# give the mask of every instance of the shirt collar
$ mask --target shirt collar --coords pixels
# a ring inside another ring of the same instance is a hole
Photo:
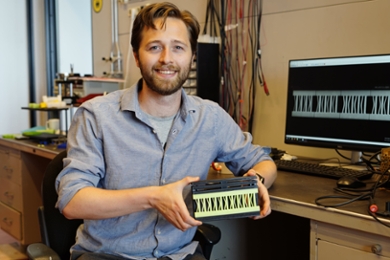
[[[135,112],[137,114],[141,112],[138,97],[138,92],[141,90],[142,86],[142,77],[140,80],[124,92],[121,98],[120,105],[122,111],[126,110]],[[196,110],[196,106],[194,100],[188,96],[185,92],[183,88],[181,90],[181,105],[179,111],[180,109],[180,116],[184,121],[189,113],[194,113]]]

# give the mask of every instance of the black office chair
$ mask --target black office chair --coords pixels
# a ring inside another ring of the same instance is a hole
[[[75,242],[76,230],[83,221],[81,220],[69,220],[64,217],[55,206],[58,196],[55,189],[55,179],[63,167],[63,160],[66,156],[66,150],[56,156],[49,164],[45,172],[41,190],[42,194],[43,205],[38,210],[40,228],[42,243],[38,243],[30,244],[27,248],[27,254],[30,260],[44,259],[59,260],[68,260],[70,257],[70,248]],[[195,235],[194,240],[199,241],[206,258],[209,260],[213,246],[219,242],[221,235],[220,229],[213,225],[204,223],[203,225],[199,226]]]

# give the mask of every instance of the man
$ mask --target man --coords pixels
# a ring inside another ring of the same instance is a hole
[[[78,230],[76,243],[72,248],[72,259],[204,259],[197,243],[192,241],[196,228],[201,222],[191,217],[182,196],[188,196],[190,183],[206,178],[212,161],[226,162],[226,166],[238,176],[260,174],[265,180],[264,184],[258,181],[261,210],[258,219],[270,214],[270,202],[267,189],[276,178],[276,167],[271,159],[260,146],[251,145],[251,134],[243,133],[227,113],[216,103],[185,94],[181,87],[187,78],[194,56],[199,29],[198,21],[187,11],[181,11],[169,3],[156,3],[143,8],[134,21],[131,42],[136,63],[141,71],[142,79],[131,88],[114,92],[103,97],[95,98],[83,104],[75,113],[68,135],[68,156],[64,161],[64,169],[57,178],[56,187],[59,194],[58,208],[69,219],[84,219],[84,223]]]

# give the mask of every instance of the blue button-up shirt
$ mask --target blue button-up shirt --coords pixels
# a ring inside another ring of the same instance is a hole
[[[207,178],[209,167],[213,161],[226,162],[226,166],[236,175],[242,175],[258,162],[271,159],[261,146],[251,144],[252,138],[250,134],[243,132],[227,113],[216,103],[193,96],[188,96],[182,90],[182,102],[179,113],[174,120],[165,147],[162,147],[157,135],[147,117],[141,109],[138,100],[138,91],[142,84],[136,84],[130,88],[113,92],[103,97],[97,97],[86,102],[75,112],[68,134],[68,156],[64,161],[64,168],[57,178],[56,187],[59,194],[57,205],[61,212],[78,190],[90,186],[113,190],[162,185],[178,181],[187,176],[198,176],[203,180]],[[196,228],[183,232],[172,225],[154,208],[110,219],[96,220],[85,220],[78,230],[76,243],[72,249],[79,250],[108,253],[132,259],[154,259],[166,255],[174,259],[181,259],[195,250],[197,243],[192,241]],[[184,191],[184,198],[189,194],[189,188]]]

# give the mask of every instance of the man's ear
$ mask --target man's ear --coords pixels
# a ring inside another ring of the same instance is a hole
[[[195,63],[196,58],[196,54],[193,54],[192,56],[191,63],[191,67],[193,67]]]
[[[133,54],[136,64],[137,67],[140,67],[138,54],[135,52],[133,52]]]

